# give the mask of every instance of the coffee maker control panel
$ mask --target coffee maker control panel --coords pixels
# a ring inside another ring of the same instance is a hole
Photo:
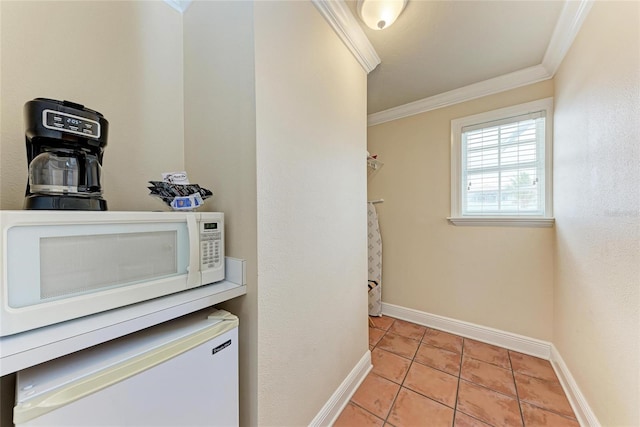
[[[47,109],[43,111],[42,121],[43,119],[43,126],[49,129],[80,135],[84,137],[95,138],[100,138],[100,123],[90,119],[62,112]]]
[[[214,268],[219,268],[223,260],[222,247],[222,236],[221,223],[215,222],[202,222],[200,228],[200,236],[201,250],[200,255],[201,269],[202,271]]]

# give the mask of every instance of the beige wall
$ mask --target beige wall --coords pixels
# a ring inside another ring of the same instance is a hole
[[[603,426],[640,426],[640,150],[639,146],[640,124],[640,2],[596,2],[556,76],[555,139],[555,202],[557,258],[555,280],[554,342],[581,390]]]
[[[184,15],[185,93],[185,162],[191,178],[214,191],[214,197],[203,208],[225,212],[226,255],[246,260],[247,294],[224,304],[225,308],[240,317],[240,420],[242,425],[257,425],[257,318],[257,302],[256,157],[253,18],[253,2],[192,2]]]
[[[385,164],[369,181],[368,194],[370,199],[384,198],[385,202],[377,205],[383,244],[383,277],[382,298],[384,302],[545,340],[552,339],[553,293],[553,228],[491,227],[473,227],[453,226],[445,220],[450,214],[450,120],[516,104],[553,96],[553,85],[550,80],[506,92],[370,127],[368,137],[368,150]]]
[[[307,426],[368,350],[366,294],[366,74],[310,2],[255,2],[255,13],[258,233],[258,426]]]
[[[108,144],[105,151],[103,172],[105,197],[111,210],[149,210],[161,208],[161,204],[148,196],[147,180],[160,178],[160,172],[183,168],[183,107],[182,16],[162,2],[121,2],[105,1],[83,2],[19,1],[1,1],[0,113],[2,118],[0,133],[1,154],[0,165],[0,209],[21,209],[27,177],[27,169],[22,112],[24,103],[36,97],[66,99],[83,104],[104,114],[110,124]]]

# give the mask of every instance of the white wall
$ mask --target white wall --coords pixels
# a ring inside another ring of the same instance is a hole
[[[195,2],[186,10],[184,23],[185,81],[185,164],[195,181],[210,184],[216,194],[207,208],[226,212],[228,255],[247,259],[248,294],[224,305],[241,318],[241,425],[305,425],[311,421],[368,349],[366,310],[366,185],[365,170],[366,118],[366,74],[310,2]]]
[[[368,351],[366,293],[366,74],[310,2],[255,2],[255,33],[258,256],[258,426],[308,425],[357,363]]]
[[[553,96],[553,82],[547,81],[370,127],[368,138],[369,151],[385,164],[369,181],[369,199],[383,198],[385,202],[377,205],[383,244],[382,298],[384,302],[545,340],[552,339],[553,293],[553,229],[517,227],[464,227],[450,225],[446,219],[450,214],[450,166],[451,120],[504,107]]]
[[[109,137],[103,163],[104,195],[110,210],[158,210],[162,205],[148,196],[147,180],[160,178],[160,172],[183,168],[183,107],[182,16],[162,2],[132,2],[94,1],[90,2],[2,1],[0,45],[1,49],[0,112],[2,117],[0,133],[1,154],[0,165],[0,209],[21,209],[27,178],[26,152],[24,139],[23,104],[37,96],[77,102],[102,113],[109,122]]]
[[[555,79],[555,137],[554,164],[556,235],[557,248],[555,282],[554,342],[602,426],[640,426],[640,236],[640,16],[640,2],[595,2],[572,47],[565,58]]]
[[[246,260],[247,294],[224,304],[224,308],[239,316],[240,366],[240,425],[257,425],[257,329],[257,263],[256,160],[253,9],[253,2],[210,2],[194,1],[184,14],[185,114],[185,164],[191,178],[214,191],[213,200],[206,202],[204,209],[225,212],[226,255]]]

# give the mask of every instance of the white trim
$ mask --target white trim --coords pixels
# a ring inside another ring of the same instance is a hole
[[[541,65],[546,69],[549,74],[553,76],[556,72],[573,42],[593,4],[594,0],[583,0],[579,1],[566,1],[555,28],[551,39]]]
[[[579,1],[566,1],[557,23],[541,64],[490,79],[399,106],[379,112],[368,114],[368,126],[372,126],[463,102],[546,80],[553,77],[576,36],[592,5],[595,0],[581,0]]]
[[[550,227],[554,225],[553,212],[553,200],[552,196],[553,186],[552,180],[553,160],[553,98],[549,97],[521,104],[455,119],[451,121],[451,154],[450,158],[451,166],[450,194],[451,208],[451,215],[447,219],[455,225],[463,225],[476,226],[481,225],[498,226],[502,225],[511,226]],[[462,129],[466,126],[517,116],[538,111],[545,111],[544,172],[544,190],[545,194],[544,207],[544,215],[538,216],[506,216],[502,217],[495,215],[462,216],[462,189],[461,185],[462,171]]]
[[[164,0],[166,4],[167,4],[177,11],[183,14],[187,9],[191,3],[192,0]]]
[[[377,67],[381,61],[377,53],[362,29],[351,11],[343,0],[311,0],[314,5],[361,65],[367,74]]]
[[[602,427],[581,391],[557,349],[553,343],[467,322],[382,302],[382,314],[392,317],[473,339],[544,359],[549,360],[563,388],[576,417],[580,425],[584,427]]]
[[[601,427],[601,425],[594,412],[593,412],[557,349],[555,345],[551,344],[551,356],[550,361],[573,409],[575,415],[578,421],[581,426],[597,427]]]
[[[382,314],[392,317],[429,327],[505,348],[522,353],[549,360],[551,352],[551,343],[509,332],[450,318],[382,302]]]
[[[373,367],[371,361],[371,353],[368,349],[367,351],[323,407],[309,424],[309,426],[331,426],[340,414],[369,372]]]
[[[368,115],[368,127],[394,120],[441,108],[523,86],[548,79],[552,77],[541,64],[521,70],[439,94],[386,110]]]
[[[376,68],[381,61],[377,53],[358,22],[344,0],[310,0],[313,4],[361,65],[367,74]],[[184,13],[191,4],[192,0],[164,0],[165,3],[181,13]]]
[[[525,227],[530,227],[549,228],[554,226],[555,218],[529,217],[448,217],[447,220],[454,225],[459,226],[502,226]]]

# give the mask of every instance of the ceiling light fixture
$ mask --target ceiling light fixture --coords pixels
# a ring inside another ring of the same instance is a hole
[[[386,28],[393,24],[405,8],[408,0],[357,0],[357,10],[360,17],[365,24],[370,28],[376,30],[381,30]]]

